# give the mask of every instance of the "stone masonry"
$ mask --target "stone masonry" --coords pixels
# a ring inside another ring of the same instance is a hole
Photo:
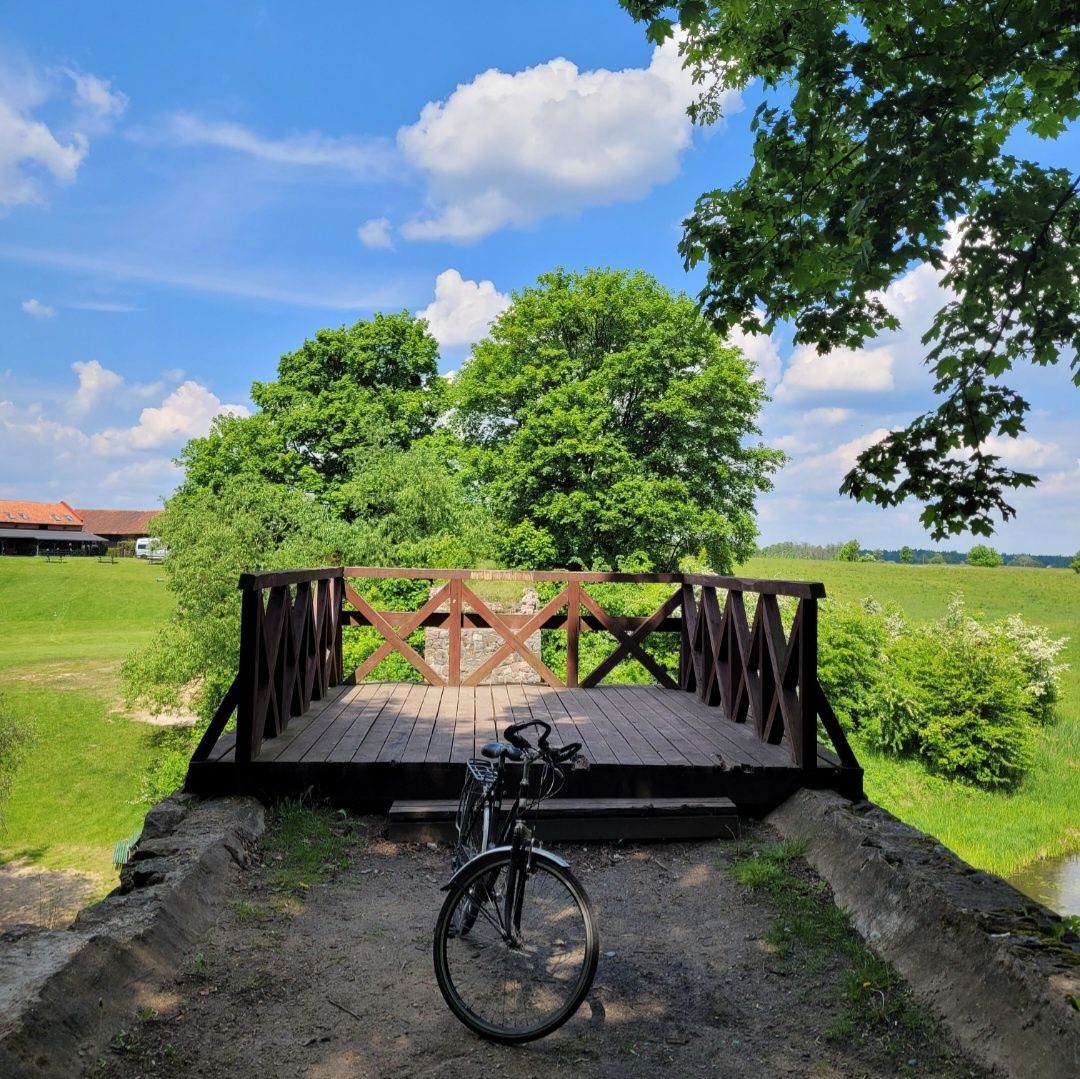
[[[463,679],[476,670],[505,643],[503,637],[493,629],[472,629],[467,627],[462,630],[461,649],[461,675]],[[482,684],[539,684],[541,679],[534,669],[515,652],[492,671]],[[449,669],[449,630],[429,628],[425,632],[425,659],[442,678],[447,678]],[[536,589],[526,588],[516,609],[493,602],[486,603],[496,614],[509,613],[535,614],[540,608]],[[541,644],[541,632],[537,631],[526,640],[530,650],[539,656]],[[439,610],[448,611],[450,604],[444,604]]]

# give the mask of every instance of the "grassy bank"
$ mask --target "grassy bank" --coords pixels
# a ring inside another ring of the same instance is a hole
[[[97,875],[104,891],[112,880],[111,853],[114,841],[131,833],[146,811],[137,801],[140,784],[156,739],[154,729],[127,717],[118,705],[119,666],[131,649],[146,642],[165,620],[173,602],[164,585],[160,567],[132,559],[106,565],[94,559],[71,559],[59,564],[37,559],[0,557],[0,694],[4,708],[33,729],[36,741],[17,775],[0,840],[0,861],[18,857],[46,867],[77,869]]]
[[[991,793],[930,777],[918,763],[858,750],[866,772],[867,795],[896,815],[936,837],[971,863],[1006,876],[1035,859],[1080,851],[1080,575],[1068,571],[1006,568],[986,569],[963,566],[911,566],[883,563],[850,563],[758,558],[740,568],[750,576],[822,580],[831,598],[854,603],[868,596],[901,608],[912,621],[927,621],[942,616],[953,593],[963,592],[970,614],[992,620],[1015,613],[1070,640],[1060,659],[1070,665],[1063,677],[1058,723],[1040,732],[1033,769],[1018,792],[1011,794]]]

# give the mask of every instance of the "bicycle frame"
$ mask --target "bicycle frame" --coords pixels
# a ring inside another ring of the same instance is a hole
[[[510,850],[511,854],[502,906],[500,930],[509,944],[516,945],[520,932],[521,911],[526,880],[534,847],[534,834],[522,818],[522,806],[528,803],[533,758],[526,755],[521,763],[521,775],[515,796],[506,815],[502,817],[502,788],[506,762],[505,758],[500,759],[495,767],[496,779],[482,805],[484,813],[490,813],[490,818],[484,824],[484,837],[485,849],[473,861],[492,850]],[[450,888],[465,866],[461,866],[445,887]],[[492,832],[497,832],[497,838],[492,843]],[[502,818],[495,822],[496,815]]]

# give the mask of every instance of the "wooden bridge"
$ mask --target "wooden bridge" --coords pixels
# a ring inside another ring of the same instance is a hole
[[[394,803],[417,820],[445,820],[462,784],[465,762],[508,724],[541,717],[555,728],[554,743],[580,741],[592,767],[571,774],[552,811],[586,819],[604,801],[625,824],[613,834],[663,834],[658,823],[626,829],[626,818],[702,816],[732,803],[742,812],[766,812],[802,786],[832,788],[852,798],[862,796],[861,769],[817,680],[817,621],[822,584],[697,575],[429,569],[333,568],[245,574],[240,579],[242,606],[239,672],[189,763],[186,789],[206,793],[249,792],[270,799],[312,791],[342,806],[382,810]],[[616,615],[606,610],[587,586],[613,584],[671,586],[663,602],[649,615]],[[491,581],[528,583],[549,596],[535,613],[498,613],[483,593]],[[429,582],[415,611],[379,610],[365,594],[385,581]],[[351,676],[343,679],[342,628],[372,626],[383,640]],[[462,665],[463,633],[477,629],[492,630],[503,643],[474,670]],[[489,685],[489,676],[514,655],[536,673],[538,685]],[[448,660],[441,671],[428,662],[414,634],[429,628],[447,632]],[[397,653],[424,682],[364,681],[388,656]],[[608,634],[614,648],[586,673],[581,672],[583,634]],[[654,680],[654,685],[618,685],[605,680],[627,659],[636,660]],[[558,634],[559,674],[529,644],[536,632]]]

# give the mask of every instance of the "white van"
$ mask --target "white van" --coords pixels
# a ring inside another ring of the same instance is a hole
[[[156,537],[144,537],[136,540],[135,547],[135,554],[137,558],[147,559],[151,561],[163,561],[168,552],[161,539]]]

